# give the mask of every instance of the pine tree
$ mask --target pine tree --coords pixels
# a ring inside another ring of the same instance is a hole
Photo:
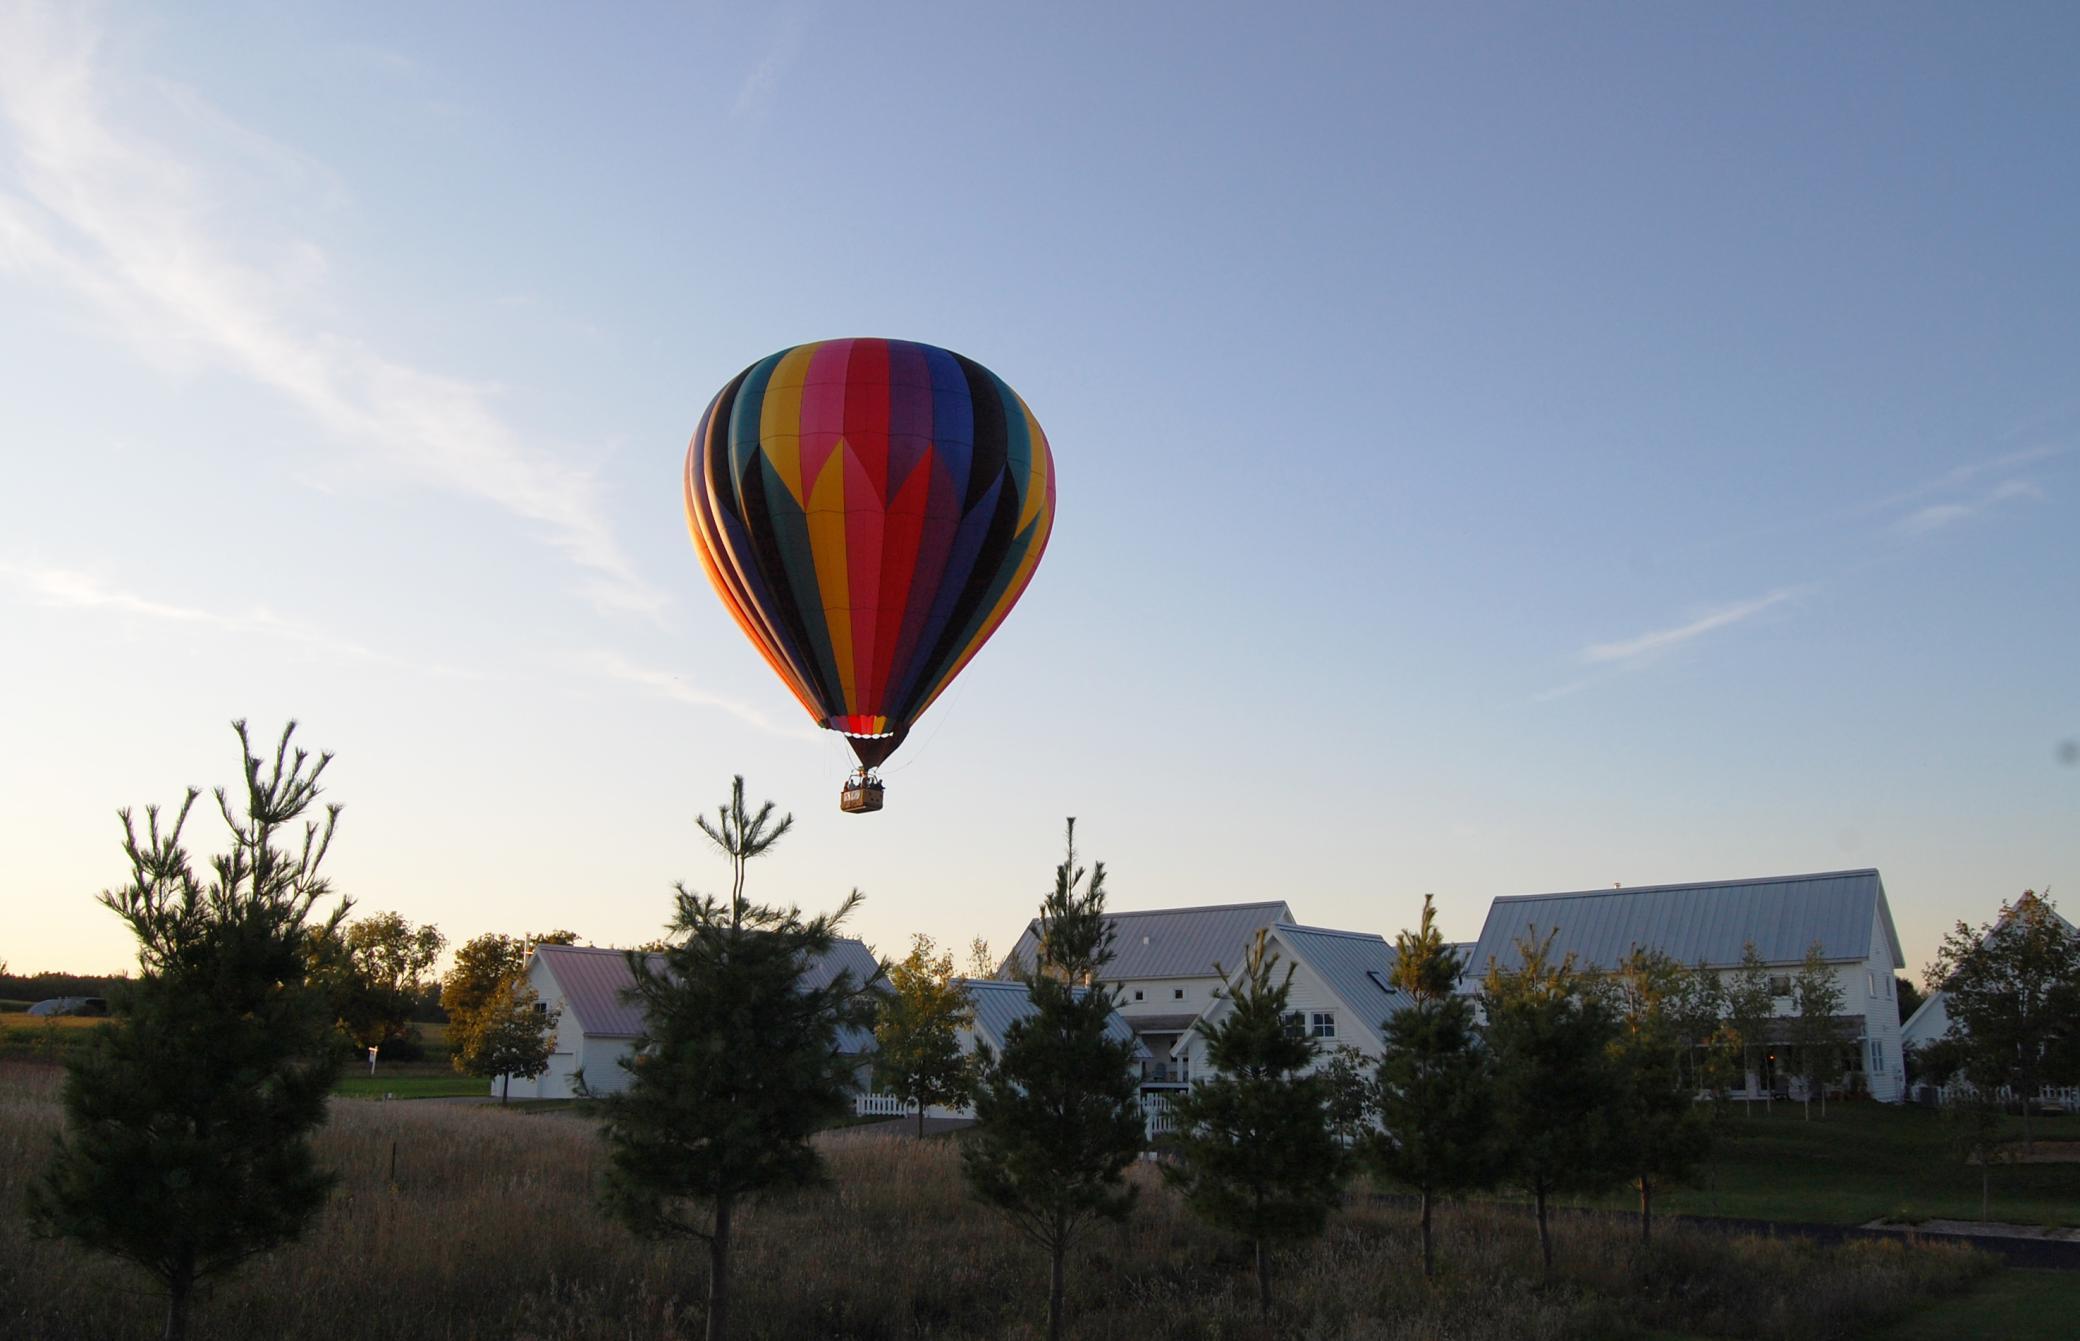
[[[196,1286],[298,1235],[322,1206],[335,1176],[318,1168],[310,1144],[342,1060],[329,999],[309,978],[307,921],[330,887],[320,874],[340,809],[328,805],[323,821],[306,821],[297,844],[289,830],[317,800],[329,756],[292,749],[293,721],[283,732],[270,766],[252,753],[244,722],[237,722],[245,787],[240,808],[221,787],[214,796],[233,837],[229,852],[212,859],[208,881],[195,873],[181,835],[198,794],[191,790],[167,824],[157,806],[147,807],[143,831],[121,811],[130,883],[99,897],[138,937],[140,971],[84,1057],[69,1063],[64,1098],[67,1122],[45,1174],[28,1188],[31,1222],[40,1233],[65,1236],[139,1265],[156,1278],[168,1301],[164,1338],[184,1337]]]
[[[1261,928],[1248,948],[1243,969],[1226,989],[1229,1008],[1206,1032],[1207,1053],[1213,1074],[1173,1101],[1176,1163],[1163,1170],[1194,1212],[1213,1225],[1241,1235],[1252,1244],[1260,1310],[1268,1313],[1271,1304],[1269,1249],[1273,1242],[1318,1236],[1339,1199],[1344,1155],[1329,1126],[1327,1078],[1308,1072],[1319,1046],[1290,1023],[1288,1009],[1294,965],[1274,982],[1278,957]]]
[[[1651,1240],[1655,1186],[1687,1176],[1709,1153],[1711,1137],[1695,1101],[1695,1087],[1685,1075],[1684,1059],[1690,1050],[1690,1030],[1696,1027],[1693,977],[1663,952],[1635,947],[1605,983],[1619,1029],[1609,1051],[1616,1072],[1617,1096],[1611,1110],[1614,1151],[1639,1191],[1641,1241]]]
[[[880,1000],[875,1028],[877,1050],[873,1068],[879,1088],[917,1107],[917,1136],[923,1138],[926,1110],[935,1105],[958,1106],[966,1102],[972,1086],[971,1067],[960,1045],[960,1031],[973,1020],[973,1009],[955,976],[952,953],[935,954],[931,936],[917,933],[910,954],[887,968],[888,993]]]
[[[1472,1004],[1455,990],[1463,965],[1437,931],[1432,897],[1426,894],[1418,929],[1397,934],[1393,983],[1411,1002],[1383,1022],[1384,1047],[1375,1072],[1373,1106],[1380,1123],[1363,1148],[1368,1162],[1385,1177],[1418,1191],[1425,1275],[1434,1276],[1433,1211],[1439,1197],[1485,1185],[1494,1174],[1492,1076],[1476,1030]]]
[[[1809,947],[1792,985],[1796,1012],[1792,1027],[1804,1088],[1803,1112],[1810,1121],[1812,1096],[1817,1089],[1821,1095],[1823,1120],[1826,1113],[1825,1087],[1835,1081],[1842,1072],[1841,1050],[1845,1041],[1836,1020],[1843,1007],[1844,995],[1836,972],[1826,961],[1821,943],[1816,940]]]
[[[1007,1028],[1002,1056],[985,1060],[975,1093],[976,1126],[962,1150],[963,1170],[977,1198],[1001,1211],[1050,1256],[1049,1338],[1060,1341],[1064,1318],[1066,1253],[1077,1235],[1095,1219],[1123,1220],[1134,1202],[1136,1189],[1124,1183],[1122,1172],[1144,1147],[1145,1127],[1133,1063],[1136,1045],[1110,1031],[1114,1000],[1096,981],[1113,954],[1112,932],[1104,914],[1104,864],[1088,872],[1076,865],[1073,818],[1068,825],[1068,851],[1040,911],[1037,962],[1020,970],[1033,1012]]]
[[[655,967],[642,952],[627,954],[645,1027],[626,1063],[631,1085],[607,1100],[604,1134],[611,1152],[604,1197],[609,1210],[645,1238],[690,1237],[707,1244],[710,1264],[707,1337],[724,1341],[729,1319],[729,1257],[734,1217],[746,1198],[765,1191],[818,1184],[825,1170],[809,1138],[848,1110],[855,1079],[850,1062],[837,1051],[838,1031],[868,1023],[867,986],[840,972],[825,986],[811,986],[804,975],[833,948],[836,929],[862,900],[855,890],[834,914],[805,918],[799,909],[752,904],[744,895],[746,867],[791,830],[792,815],[775,819],[771,801],[749,812],[740,775],[715,822],[699,817],[700,830],[729,859],[733,883],[727,899],[695,894],[678,884],[668,946]]]
[[[1621,1089],[1607,1050],[1617,1033],[1610,1008],[1577,968],[1571,954],[1556,963],[1550,956],[1555,932],[1539,939],[1533,931],[1515,944],[1521,963],[1511,971],[1492,963],[1483,984],[1486,1040],[1495,1068],[1495,1106],[1499,1143],[1510,1169],[1534,1198],[1543,1260],[1548,1275],[1553,1267],[1548,1212],[1550,1197],[1563,1192],[1601,1192],[1615,1181],[1616,1159],[1611,1111]]]

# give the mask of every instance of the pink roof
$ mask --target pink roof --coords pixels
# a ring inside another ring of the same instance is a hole
[[[550,973],[563,997],[566,1010],[588,1037],[633,1038],[642,1032],[643,1017],[640,1006],[622,997],[635,984],[625,951],[619,949],[541,944],[533,952],[538,963]],[[840,971],[850,971],[855,983],[870,983],[879,973],[878,963],[860,940],[845,938],[835,940],[831,952],[813,965],[803,977],[806,987],[826,986]],[[861,1050],[848,1030],[848,1037],[840,1040],[842,1050],[849,1053]],[[647,958],[654,968],[662,957],[652,954]]]

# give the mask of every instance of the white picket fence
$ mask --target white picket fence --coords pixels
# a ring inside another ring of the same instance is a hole
[[[891,1095],[862,1093],[855,1096],[855,1115],[862,1117],[904,1117],[914,1113],[914,1107],[902,1099]],[[1152,1137],[1175,1130],[1170,1099],[1162,1095],[1143,1095],[1140,1101],[1148,1135]],[[969,1116],[964,1110],[951,1116]]]
[[[2069,1112],[2080,1111],[2080,1086],[2040,1086],[2037,1092],[2037,1103],[2057,1105]],[[1977,1095],[1977,1089],[1970,1081],[1952,1078],[1939,1092],[1942,1100],[1947,1103],[1959,1098]],[[2004,1104],[2016,1102],[2016,1094],[2010,1086],[2002,1085],[1993,1092],[1993,1097]]]

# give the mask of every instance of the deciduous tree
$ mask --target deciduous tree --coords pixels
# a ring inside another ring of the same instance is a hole
[[[1804,1115],[1809,1121],[1812,1097],[1816,1089],[1820,1092],[1823,1120],[1826,1114],[1826,1087],[1842,1075],[1841,1049],[1846,1041],[1836,1017],[1840,1015],[1845,996],[1834,968],[1826,961],[1822,944],[1816,940],[1809,946],[1793,984],[1795,1014],[1792,1024],[1792,1038],[1804,1084]]]
[[[2080,1066],[2080,935],[2064,923],[2046,897],[2027,889],[2016,902],[2004,905],[1995,921],[1974,930],[1961,920],[1945,938],[1929,974],[1929,987],[1944,989],[1952,1033],[1964,1041],[1967,1074],[1976,1086],[2010,1086],[2022,1101],[2025,1151],[2032,1149],[2030,1109],[2042,1083],[2070,1078]]]
[[[1604,981],[1618,1028],[1610,1050],[1618,1090],[1610,1112],[1616,1158],[1638,1188],[1642,1242],[1651,1240],[1654,1190],[1667,1182],[1687,1176],[1709,1152],[1710,1133],[1695,1101],[1696,1087],[1686,1074],[1684,1059],[1691,1050],[1689,1031],[1697,1026],[1694,977],[1663,952],[1636,946]]]
[[[1490,1182],[1497,1168],[1492,1077],[1486,1054],[1477,1035],[1472,1004],[1455,990],[1463,965],[1437,931],[1432,898],[1426,894],[1418,929],[1397,934],[1393,984],[1410,999],[1408,1005],[1383,1020],[1384,1047],[1375,1074],[1372,1104],[1380,1123],[1363,1146],[1368,1162],[1388,1178],[1415,1189],[1419,1196],[1424,1275],[1434,1276],[1433,1211],[1437,1198]]]
[[[270,763],[253,754],[244,722],[237,722],[244,785],[238,798],[220,787],[214,797],[231,834],[230,850],[211,860],[208,879],[196,873],[182,839],[196,791],[169,817],[149,806],[141,830],[130,811],[121,812],[130,883],[99,896],[139,940],[139,977],[116,998],[114,1018],[69,1068],[64,1097],[67,1121],[45,1174],[28,1188],[32,1225],[134,1263],[154,1276],[168,1298],[164,1337],[183,1338],[196,1286],[297,1235],[317,1213],[335,1179],[317,1166],[310,1142],[342,1059],[328,999],[309,979],[308,935],[316,904],[331,892],[321,870],[340,810],[294,826],[317,801],[330,754],[313,759],[292,743],[294,722],[284,730]]]
[[[608,1208],[641,1236],[694,1238],[708,1245],[710,1268],[707,1337],[721,1341],[728,1329],[730,1251],[735,1213],[746,1199],[764,1191],[817,1184],[825,1169],[809,1138],[848,1110],[855,1080],[850,1062],[837,1051],[839,1030],[869,1023],[868,985],[841,971],[822,986],[811,985],[810,966],[831,952],[839,925],[862,901],[856,890],[832,914],[807,917],[797,908],[753,904],[744,895],[746,868],[791,830],[792,815],[775,818],[772,802],[750,811],[740,775],[714,821],[699,817],[700,831],[728,858],[732,879],[728,898],[697,894],[677,884],[668,945],[655,965],[641,952],[627,954],[645,1024],[628,1061],[629,1088],[608,1098],[604,1131],[610,1150],[604,1197]]]
[[[1039,913],[1039,949],[1033,966],[1018,966],[1034,1011],[1007,1029],[1002,1056],[985,1060],[975,1093],[976,1126],[962,1150],[964,1172],[977,1198],[1001,1211],[1050,1255],[1049,1338],[1060,1341],[1064,1318],[1066,1253],[1077,1235],[1095,1219],[1124,1219],[1137,1191],[1121,1175],[1145,1143],[1132,1040],[1115,1037],[1109,1026],[1115,1002],[1095,980],[1113,954],[1113,934],[1105,918],[1104,865],[1098,862],[1088,875],[1076,862],[1073,818],[1068,825],[1068,851]]]
[[[875,1029],[877,1049],[873,1067],[879,1088],[917,1106],[917,1137],[923,1138],[926,1110],[935,1105],[957,1106],[966,1102],[972,1087],[971,1067],[960,1046],[960,1031],[973,1020],[973,1009],[954,974],[953,954],[936,952],[932,937],[917,932],[909,955],[887,967],[888,992],[879,1001]]]
[[[1233,979],[1217,964],[1229,1005],[1206,1030],[1206,1051],[1213,1075],[1172,1101],[1176,1162],[1163,1170],[1194,1212],[1213,1225],[1244,1237],[1252,1245],[1260,1310],[1268,1313],[1271,1303],[1269,1250],[1275,1242],[1318,1236],[1339,1197],[1345,1155],[1329,1129],[1327,1078],[1308,1073],[1319,1046],[1290,1023],[1288,1009],[1294,965],[1277,975],[1278,956],[1261,928],[1248,948],[1243,968]]]
[[[1725,984],[1725,1033],[1737,1052],[1744,1086],[1744,1101],[1751,1111],[1755,1089],[1761,1084],[1762,1061],[1769,1045],[1769,1031],[1774,1015],[1774,995],[1767,966],[1760,957],[1754,941],[1745,942],[1741,964]]]

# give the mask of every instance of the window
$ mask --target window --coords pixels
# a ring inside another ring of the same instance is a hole
[[[1284,1033],[1286,1037],[1295,1038],[1307,1036],[1307,1020],[1304,1012],[1288,1012],[1283,1019]]]
[[[1384,993],[1392,994],[1394,990],[1385,977],[1378,969],[1367,970],[1367,977]]]
[[[1867,995],[1872,998],[1876,998],[1878,994],[1877,991],[1876,976],[1874,972],[1867,970],[1866,976],[1867,980]]]
[[[537,1000],[532,1006],[536,1014],[546,1015],[548,1007],[546,1002]]]
[[[1143,989],[1135,989],[1133,993],[1133,1000],[1137,1002],[1142,1002],[1145,998]]]
[[[1787,975],[1771,975],[1769,982],[1770,992],[1773,997],[1784,998],[1791,996],[1791,978]]]
[[[1332,1039],[1336,1037],[1335,1017],[1332,1012],[1311,1012],[1309,1036],[1320,1039]]]
[[[1175,988],[1173,991],[1173,999],[1181,1001],[1185,998],[1185,990],[1182,988]]]
[[[1883,1045],[1881,1040],[1872,1039],[1868,1043],[1870,1058],[1870,1072],[1875,1073],[1882,1071],[1884,1064]]]

